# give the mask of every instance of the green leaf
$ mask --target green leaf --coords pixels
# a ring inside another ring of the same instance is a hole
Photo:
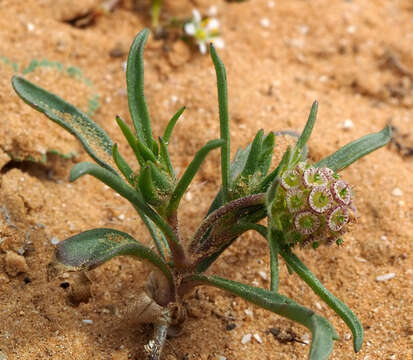
[[[129,183],[134,187],[133,172],[129,165],[126,161],[120,154],[118,150],[117,144],[113,144],[113,158],[118,168],[124,176]]]
[[[160,160],[162,164],[167,170],[169,174],[173,180],[176,180],[176,176],[175,173],[169,154],[168,148],[166,144],[163,139],[159,136],[160,152]]]
[[[121,178],[116,176],[107,170],[97,165],[86,162],[75,164],[71,171],[69,181],[75,181],[80,177],[87,174],[94,176],[105,184],[113,189],[120,195],[132,203],[132,205],[140,210],[140,215],[143,214],[153,221],[164,234],[167,237],[169,246],[171,246],[171,242],[178,244],[178,240],[175,234],[167,223],[149,206],[145,202],[141,194],[122,180]]]
[[[199,150],[192,161],[189,165],[181,178],[176,186],[171,198],[170,202],[168,207],[167,214],[170,214],[175,211],[178,207],[181,199],[200,167],[203,161],[210,151],[224,145],[225,141],[221,139],[211,140]]]
[[[312,341],[309,360],[327,360],[333,348],[333,340],[337,340],[338,336],[331,324],[324,318],[316,314],[311,310],[301,306],[288,298],[280,294],[268,291],[264,289],[251,286],[239,283],[216,276],[208,276],[199,274],[190,276],[188,280],[195,282],[195,284],[203,284],[213,286],[222,289],[238,296],[256,305],[301,324],[309,329],[312,334]]]
[[[225,67],[218,55],[212,43],[210,44],[210,52],[214,65],[217,79],[218,95],[219,108],[220,128],[220,136],[224,143],[221,149],[221,163],[222,183],[224,203],[228,200],[229,196],[230,176],[230,137],[229,126],[228,103],[228,95],[226,73]]]
[[[127,62],[126,77],[129,109],[139,141],[146,145],[147,148],[151,149],[153,140],[150,120],[147,106],[144,95],[144,75],[143,54],[144,46],[147,40],[149,33],[149,29],[145,29],[137,34],[130,48]]]
[[[157,162],[157,160],[151,149],[147,147],[141,142],[138,139],[137,144],[137,145],[139,152],[145,161],[151,161],[155,163]]]
[[[304,129],[299,138],[296,145],[296,149],[300,151],[303,150],[310,137],[311,134],[316,120],[318,108],[318,102],[314,101],[312,105],[308,119]]]
[[[118,115],[116,117],[116,121],[123,134],[127,140],[129,145],[132,149],[134,153],[136,158],[141,166],[144,166],[145,162],[139,151],[138,142],[138,141],[135,136],[130,129],[123,119]]]
[[[81,143],[87,152],[98,164],[116,174],[117,173],[113,166],[112,153],[112,149],[113,143],[106,133],[84,113],[59,97],[46,91],[23,78],[15,75],[12,79],[12,85],[17,94],[29,105],[40,112],[44,113],[47,117],[61,126],[75,136]]]
[[[302,263],[298,257],[289,250],[284,249],[280,249],[280,253],[290,267],[304,280],[319,297],[343,319],[352,332],[353,336],[353,344],[355,352],[358,352],[361,348],[363,341],[364,331],[362,325],[359,320],[351,310],[340,300],[327,290],[324,286],[310,270]]]
[[[138,183],[140,191],[147,202],[155,207],[161,205],[162,201],[159,196],[156,188],[153,183],[151,169],[149,166],[145,166],[141,171],[139,175]]]
[[[384,129],[377,133],[367,135],[344,146],[331,155],[316,163],[316,167],[327,167],[337,172],[342,170],[347,167],[360,158],[385,145],[391,140],[391,130],[390,126],[386,126]]]
[[[75,271],[86,269],[90,270],[117,256],[127,255],[136,257],[141,260],[147,260],[162,271],[167,278],[172,282],[172,276],[166,264],[151,250],[137,241],[128,234],[117,230],[104,228],[100,228],[83,232],[73,236],[59,243],[56,248],[56,257],[57,261]]]
[[[262,177],[266,175],[270,167],[272,158],[273,156],[275,141],[275,134],[271,131],[264,139],[262,145],[262,147],[260,156],[258,160],[257,168],[260,173]]]
[[[171,135],[176,123],[184,111],[185,110],[185,106],[179,109],[170,120],[168,123],[162,138],[166,144],[169,144],[170,139]]]
[[[249,179],[248,178],[248,177],[254,174],[258,164],[260,158],[263,140],[264,131],[262,129],[257,132],[257,133],[251,145],[250,151],[244,167],[241,173],[241,177]]]
[[[166,171],[160,169],[153,163],[149,161],[147,163],[151,169],[151,173],[153,182],[156,188],[160,190],[160,192],[164,194],[164,195],[168,195],[173,191],[174,187],[174,183],[172,179],[166,172]]]

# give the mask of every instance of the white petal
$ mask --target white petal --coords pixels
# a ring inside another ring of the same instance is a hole
[[[225,44],[223,39],[219,37],[218,37],[214,39],[213,38],[213,43],[216,48],[220,48],[221,49],[225,47]]]
[[[207,50],[207,46],[205,42],[199,42],[198,44],[200,52],[202,53],[200,54],[206,54]]]
[[[217,19],[213,18],[210,18],[205,28],[207,31],[218,30],[219,28],[219,21]]]
[[[195,35],[196,31],[196,27],[194,23],[190,22],[184,25],[184,29],[185,33],[192,36]]]
[[[200,12],[196,9],[194,9],[192,10],[194,22],[196,23],[200,23],[202,18],[201,19],[201,15]]]

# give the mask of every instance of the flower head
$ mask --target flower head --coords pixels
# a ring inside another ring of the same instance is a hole
[[[337,242],[339,238],[346,230],[346,226],[355,216],[355,209],[353,203],[353,195],[350,186],[336,173],[331,169],[314,167],[307,161],[298,163],[294,168],[285,170],[280,176],[280,185],[272,206],[272,215],[278,218],[278,223],[285,235],[286,241],[292,246],[297,243],[303,246],[310,244],[316,249],[320,244],[329,245],[333,242]]]
[[[219,22],[216,18],[208,17],[202,19],[201,15],[198,10],[194,9],[192,19],[184,25],[184,30],[186,34],[194,38],[198,45],[199,49],[202,54],[207,54],[207,47],[208,43],[212,43],[218,48],[224,48],[224,42],[220,35],[219,26]]]

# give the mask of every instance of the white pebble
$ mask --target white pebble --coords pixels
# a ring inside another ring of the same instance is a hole
[[[344,336],[344,339],[347,341],[349,341],[351,338],[352,337],[350,333],[346,333]]]
[[[26,26],[27,26],[27,30],[30,32],[34,31],[35,27],[32,23],[27,23]]]
[[[214,5],[212,6],[208,9],[208,16],[214,17],[215,16],[218,14],[218,10],[217,6]]]
[[[355,27],[357,26],[351,25],[346,28],[347,33],[352,34],[354,34],[355,33],[357,28]]]
[[[310,335],[307,333],[305,333],[302,337],[302,342],[306,344],[309,344],[310,342]]]
[[[52,245],[57,245],[60,241],[58,237],[52,237],[50,241]]]
[[[354,128],[354,124],[352,120],[350,119],[345,119],[343,124],[342,127],[345,130],[349,130]]]
[[[174,104],[177,103],[178,99],[179,99],[178,96],[174,95],[171,95],[170,100],[171,98],[171,102]]]
[[[247,316],[252,317],[253,317],[253,311],[250,309],[245,309],[244,311]]]
[[[318,302],[316,302],[315,305],[316,306],[318,310],[322,310],[322,305]]]
[[[376,281],[385,281],[393,279],[396,275],[393,272],[391,273],[380,275],[376,277]]]
[[[267,280],[268,278],[267,273],[264,271],[259,271],[258,273],[260,277],[264,280]]]
[[[226,360],[228,359],[224,356],[220,355],[216,355],[215,359],[218,360]]]
[[[267,18],[264,18],[260,19],[260,25],[265,28],[268,28],[270,25],[270,20]]]
[[[89,319],[83,319],[82,322],[86,324],[93,324],[93,320]]]
[[[120,214],[118,217],[119,220],[124,220],[125,219],[125,215],[124,214]]]
[[[397,187],[393,189],[392,194],[394,196],[399,197],[403,196],[403,193],[401,189]]]
[[[242,344],[246,344],[251,341],[252,334],[251,336],[251,334],[247,334],[242,337],[241,342]]]
[[[262,339],[258,333],[255,333],[253,336],[256,341],[261,344],[262,344]]]
[[[386,235],[382,235],[380,239],[383,241],[387,241],[387,236]]]
[[[186,192],[184,196],[185,200],[190,201],[191,201],[193,197],[191,192],[189,191],[187,192]]]

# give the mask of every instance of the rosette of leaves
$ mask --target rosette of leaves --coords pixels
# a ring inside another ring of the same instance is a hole
[[[208,142],[197,153],[181,177],[177,179],[168,152],[168,144],[175,124],[184,109],[180,109],[171,119],[162,136],[155,140],[152,133],[150,119],[143,91],[143,48],[148,36],[148,30],[143,30],[136,37],[131,46],[127,64],[126,78],[129,106],[134,129],[130,129],[124,121],[118,117],[117,122],[136,157],[136,165],[128,164],[105,132],[85,114],[60,98],[20,77],[12,78],[13,88],[23,100],[77,137],[96,164],[87,162],[75,164],[70,175],[71,182],[86,174],[94,176],[128,200],[138,213],[152,236],[155,246],[153,250],[124,232],[106,228],[89,230],[64,240],[56,247],[56,260],[66,271],[92,269],[116,256],[129,256],[148,261],[155,269],[147,280],[145,296],[152,302],[153,316],[144,315],[140,320],[153,322],[155,326],[154,338],[145,346],[149,359],[159,359],[169,329],[175,330],[184,324],[185,316],[182,299],[198,285],[210,285],[234,294],[250,302],[305,326],[312,332],[312,341],[309,356],[312,360],[327,359],[338,336],[329,321],[278,292],[278,256],[283,257],[291,271],[295,271],[323,301],[343,319],[353,333],[354,350],[359,352],[363,339],[363,327],[350,309],[326,289],[316,277],[294,254],[290,235],[291,228],[280,222],[282,211],[293,210],[290,195],[285,193],[285,188],[295,180],[290,175],[300,167],[306,172],[306,146],[316,119],[317,103],[313,103],[307,123],[295,146],[287,148],[278,166],[271,171],[270,167],[276,135],[272,132],[266,134],[261,129],[248,146],[238,151],[231,163],[226,74],[224,66],[211,44],[210,51],[217,75],[220,128],[220,138]],[[250,230],[258,232],[267,239],[270,253],[270,288],[266,289],[240,283],[205,273],[223,251],[242,234]],[[199,227],[189,239],[183,239],[179,230],[177,214],[181,198],[209,152],[219,147],[221,154],[221,170],[222,186]],[[333,175],[363,156],[385,145],[390,139],[390,130],[387,126],[381,131],[352,142],[312,166],[306,181],[317,182],[316,173],[328,168]],[[311,190],[302,188],[307,199],[311,198],[316,209],[324,201],[319,194],[311,197]],[[341,183],[335,187],[344,199],[347,195],[342,190],[347,187]],[[267,226],[257,223],[267,218]],[[300,229],[306,223],[298,221]],[[332,186],[331,180],[324,185]]]

